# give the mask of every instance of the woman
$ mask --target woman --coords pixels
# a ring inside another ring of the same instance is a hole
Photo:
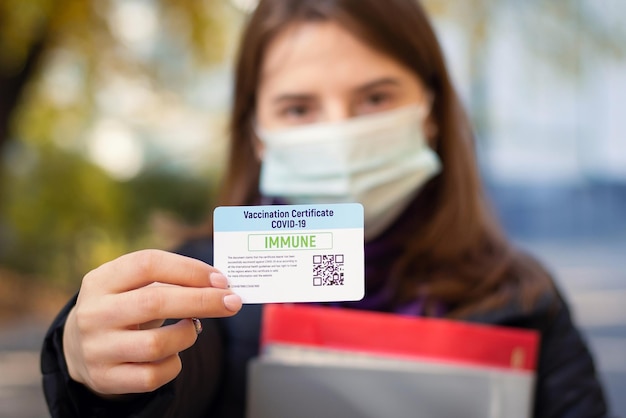
[[[546,271],[531,258],[514,249],[501,234],[486,206],[476,166],[471,129],[452,85],[439,45],[424,11],[412,0],[267,0],[260,3],[243,36],[236,72],[236,86],[231,128],[231,150],[220,203],[226,205],[360,201],[365,206],[366,263],[366,295],[362,301],[339,304],[343,307],[449,318],[534,329],[542,333],[535,402],[535,417],[605,417],[605,403],[589,352],[572,323],[567,308]],[[125,255],[86,274],[78,296],[59,315],[46,337],[42,359],[45,392],[53,416],[244,416],[246,362],[257,354],[261,307],[252,305],[241,308],[241,299],[227,289],[227,279],[213,267],[211,239],[190,241],[175,254],[149,250]],[[161,326],[165,318],[215,318],[203,320],[204,330],[197,338],[193,323],[187,319]]]

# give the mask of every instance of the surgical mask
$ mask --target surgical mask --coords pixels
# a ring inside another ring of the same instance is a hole
[[[428,145],[424,135],[423,126],[426,111],[423,106],[412,105],[385,112],[353,118],[338,122],[309,125],[276,131],[257,130],[257,134],[264,147],[261,169],[260,184],[261,193],[266,196],[280,197],[290,204],[309,204],[359,202],[364,206],[365,241],[373,239],[385,230],[409,204],[424,184],[440,171],[441,164],[437,155]]]

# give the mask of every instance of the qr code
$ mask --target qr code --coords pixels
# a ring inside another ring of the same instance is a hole
[[[313,286],[325,286],[344,285],[344,254],[336,254],[334,255],[313,255]]]

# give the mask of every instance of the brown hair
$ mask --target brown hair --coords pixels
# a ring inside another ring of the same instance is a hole
[[[540,266],[528,258],[514,251],[501,233],[487,206],[476,165],[472,129],[451,81],[440,46],[426,14],[416,0],[262,0],[250,20],[243,36],[236,67],[234,101],[231,119],[231,147],[220,200],[220,205],[251,205],[260,202],[258,185],[260,166],[253,149],[253,124],[260,73],[266,48],[277,34],[293,23],[315,21],[334,21],[371,46],[395,59],[417,74],[434,97],[432,117],[438,129],[435,148],[442,161],[443,171],[427,184],[412,207],[416,214],[409,235],[405,229],[396,239],[404,240],[404,252],[392,266],[396,302],[402,303],[421,295],[432,303],[442,302],[449,307],[449,316],[460,317],[498,306],[517,296],[525,306],[530,306],[549,285],[546,274]]]

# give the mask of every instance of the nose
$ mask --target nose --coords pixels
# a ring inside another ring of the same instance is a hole
[[[350,103],[343,100],[330,100],[325,104],[324,119],[325,122],[339,122],[345,120],[354,116],[351,108]]]

